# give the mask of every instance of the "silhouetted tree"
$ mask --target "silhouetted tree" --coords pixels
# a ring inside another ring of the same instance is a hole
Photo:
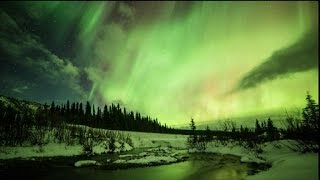
[[[307,97],[306,98],[307,104],[305,108],[303,108],[303,113],[302,111],[303,117],[303,127],[309,130],[310,131],[315,131],[313,130],[319,131],[319,107],[316,103],[312,98],[308,91],[307,93]]]
[[[257,135],[259,135],[263,133],[262,127],[261,127],[259,122],[257,118],[256,120],[255,127],[255,131]]]
[[[89,123],[91,119],[91,106],[89,102],[87,101],[85,109],[85,116],[86,120],[85,118],[85,124],[89,124]]]
[[[205,132],[206,136],[206,141],[211,141],[212,139],[212,133],[208,125],[206,127],[206,134]]]
[[[275,140],[279,139],[279,133],[277,129],[273,124],[273,120],[272,122],[271,118],[268,118],[267,123],[267,132],[268,140]]]
[[[187,144],[189,148],[194,148],[197,142],[197,136],[195,132],[196,128],[195,123],[193,118],[192,117],[189,125],[191,130],[191,134],[189,136],[187,140]]]

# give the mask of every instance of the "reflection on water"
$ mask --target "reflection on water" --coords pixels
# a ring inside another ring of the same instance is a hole
[[[230,156],[212,155],[210,156],[204,155],[200,156],[195,156],[192,160],[180,163],[173,164],[153,167],[141,168],[130,169],[116,170],[102,170],[86,168],[78,169],[72,168],[64,171],[60,171],[60,173],[53,173],[44,179],[57,179],[64,178],[68,177],[68,179],[102,179],[125,180],[141,180],[155,180],[153,179],[162,180],[166,180],[170,179],[175,180],[239,180],[244,178],[247,174],[248,168],[246,164],[240,162],[239,158],[234,156]]]
[[[216,155],[206,159],[196,158],[185,162],[167,165],[152,167],[130,169],[114,170],[105,170],[89,168],[84,168],[62,167],[44,170],[40,169],[30,169],[25,172],[21,172],[26,170],[18,169],[12,170],[12,173],[9,173],[10,179],[17,176],[34,179],[45,179],[49,180],[54,179],[75,179],[80,180],[84,179],[97,180],[165,180],[194,180],[192,179],[201,180],[241,180],[246,176],[248,168],[246,164],[240,162],[239,158],[231,156],[222,156]]]

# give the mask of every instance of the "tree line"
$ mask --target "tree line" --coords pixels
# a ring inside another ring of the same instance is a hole
[[[148,132],[166,133],[172,130],[166,124],[162,125],[156,118],[152,118],[149,116],[143,116],[138,112],[128,111],[124,106],[123,108],[118,104],[105,105],[103,108],[97,107],[93,104],[89,104],[88,100],[84,106],[81,102],[75,102],[71,103],[67,100],[67,104],[57,105],[53,101],[50,106],[51,107],[44,106],[43,113],[49,112],[49,116],[52,122],[60,123],[58,122],[61,121],[72,124],[86,125],[91,127],[108,129],[115,130],[139,131]]]
[[[222,144],[225,145],[231,141],[248,148],[253,149],[257,152],[262,152],[261,143],[283,139],[295,140],[290,144],[289,148],[301,152],[307,152],[311,151],[315,152],[319,152],[319,141],[318,143],[319,135],[319,105],[314,101],[309,93],[307,93],[306,100],[307,104],[302,110],[302,118],[294,117],[288,115],[285,121],[286,127],[284,128],[277,128],[269,117],[266,121],[255,120],[255,129],[250,129],[241,125],[237,129],[235,121],[224,121],[221,125],[222,131],[211,131],[207,125],[206,130],[201,133],[197,133],[194,119],[191,119],[190,124],[189,123],[191,133],[187,139],[187,145],[191,148],[196,148],[199,150],[205,150],[208,142],[216,140]]]
[[[43,141],[44,133],[51,127],[61,127],[62,124],[76,124],[105,129],[165,133],[190,135],[187,142],[190,147],[198,144],[201,148],[205,148],[205,143],[216,139],[222,143],[226,143],[231,140],[239,143],[249,148],[257,148],[259,144],[269,141],[284,139],[291,139],[299,142],[294,148],[299,151],[318,151],[319,127],[319,105],[312,99],[311,95],[307,94],[306,99],[307,104],[302,110],[302,118],[290,116],[286,117],[286,128],[279,128],[275,127],[270,117],[267,121],[256,120],[254,129],[250,129],[241,125],[238,129],[235,122],[231,121],[224,121],[221,125],[222,130],[211,131],[208,126],[205,130],[197,130],[193,118],[190,124],[191,129],[187,130],[183,129],[174,129],[161,124],[156,118],[154,119],[148,116],[143,116],[138,112],[129,111],[118,104],[105,105],[102,110],[100,107],[95,108],[94,105],[88,102],[84,105],[80,102],[76,102],[70,103],[68,100],[65,104],[57,105],[53,102],[49,105],[40,105],[35,112],[30,107],[5,105],[4,101],[0,101],[0,145],[20,145],[27,140],[32,141],[32,145]],[[35,129],[37,133],[32,133]],[[58,133],[56,137],[61,137]]]

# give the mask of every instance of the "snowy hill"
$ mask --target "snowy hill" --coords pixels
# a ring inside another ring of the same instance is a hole
[[[9,106],[13,107],[15,110],[20,111],[26,109],[34,111],[38,110],[36,109],[44,105],[41,104],[36,102],[27,101],[5,96],[4,95],[0,95],[0,106],[8,107]]]

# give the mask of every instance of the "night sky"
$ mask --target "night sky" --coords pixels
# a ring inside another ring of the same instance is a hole
[[[64,102],[68,99],[72,101],[89,101],[96,104],[117,103],[130,109],[158,118],[160,122],[172,125],[187,123],[193,116],[198,122],[230,117],[237,117],[265,113],[273,113],[301,107],[305,104],[305,96],[307,91],[318,100],[318,2],[312,2],[0,2],[0,9],[0,94],[40,102]]]

